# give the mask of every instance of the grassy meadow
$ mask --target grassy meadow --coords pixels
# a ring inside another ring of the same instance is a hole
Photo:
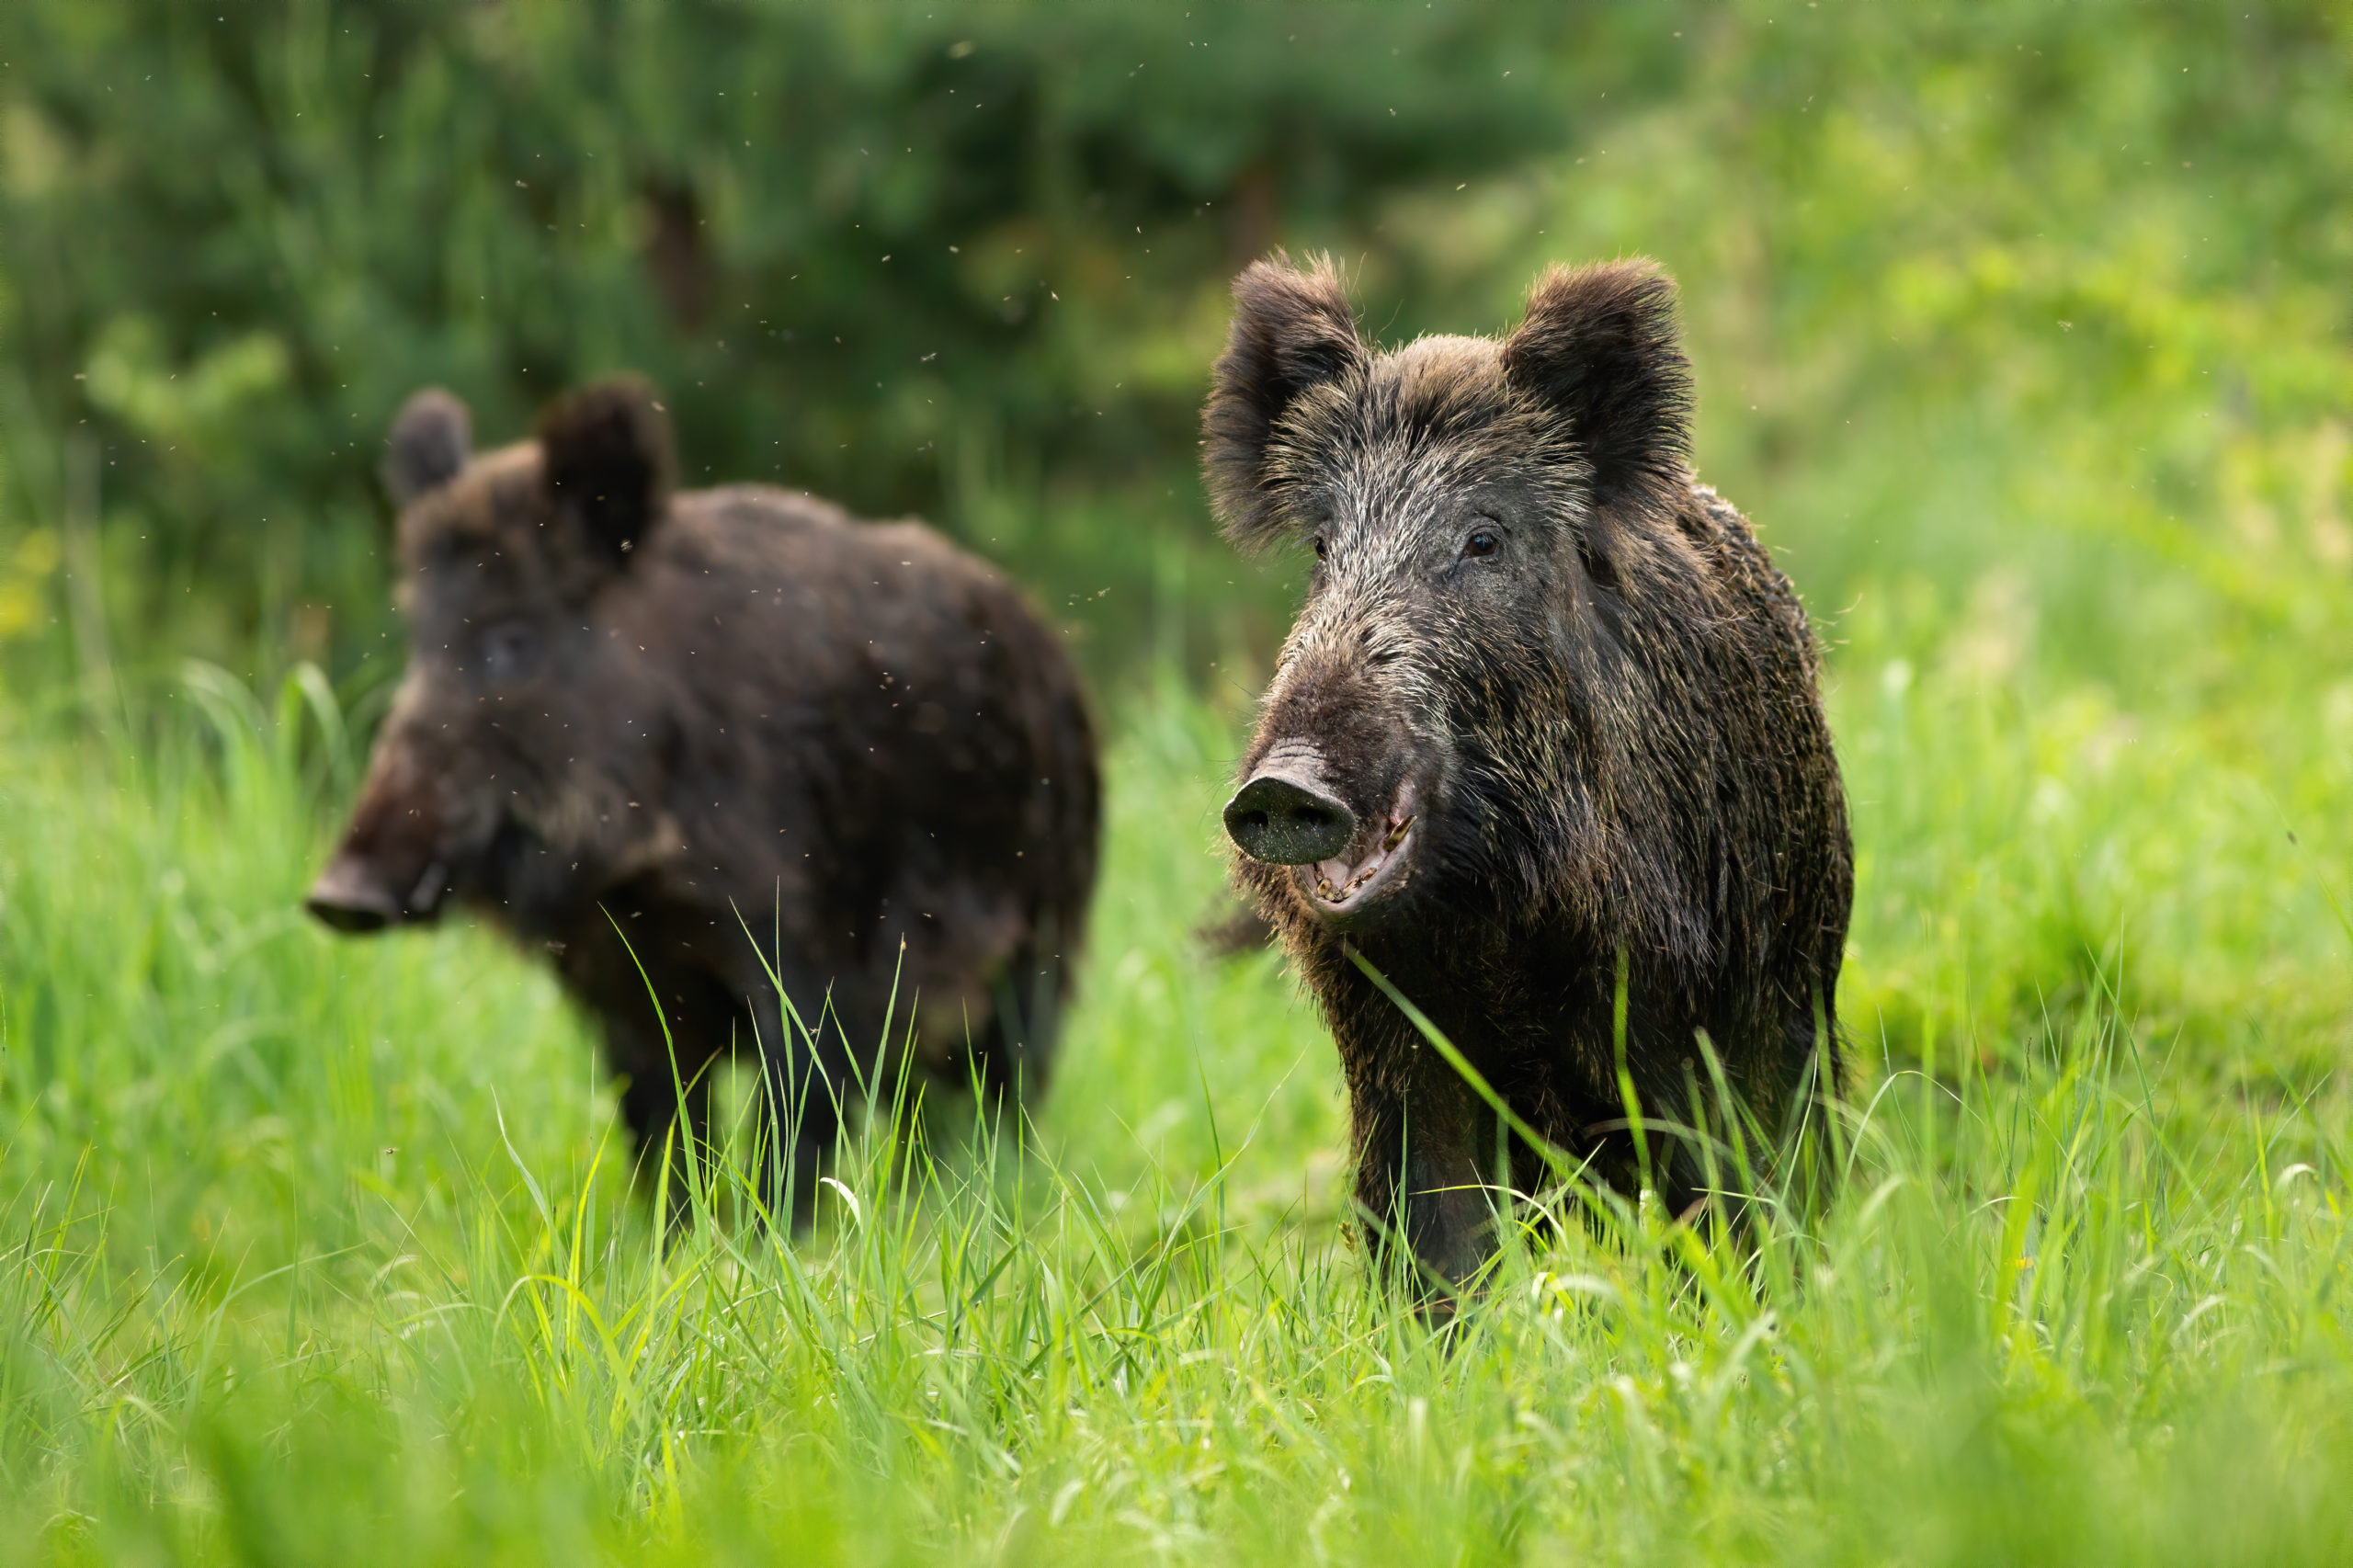
[[[1272,64],[1271,6],[1143,7],[973,7],[971,34],[848,24],[824,6],[630,7],[616,89],[566,6],[252,8],[215,35],[125,6],[32,0],[0,17],[0,1562],[109,1562],[2241,1563],[2353,1561],[2353,41],[2340,7],[1601,6],[1518,42],[1492,6],[1427,24],[1366,8],[1367,76],[1339,41]],[[1218,810],[1300,563],[1233,562],[1205,518],[1188,444],[1237,243],[1336,250],[1379,335],[1503,328],[1544,262],[1648,253],[1677,275],[1698,383],[1698,469],[1756,519],[1814,615],[1856,832],[1859,892],[1840,1001],[1856,1081],[1813,1158],[1833,1179],[1738,1235],[1572,1191],[1546,1197],[1571,1222],[1515,1233],[1486,1296],[1440,1336],[1372,1281],[1344,1209],[1343,1110],[1330,1041],[1274,954],[1213,957],[1197,933],[1225,912]],[[503,440],[556,377],[607,365],[648,365],[679,389],[687,449],[885,511],[916,506],[1029,581],[1087,664],[1108,737],[1108,858],[1055,1085],[1025,1124],[973,1129],[952,1101],[847,1150],[803,1239],[720,1219],[657,1236],[586,1029],[532,957],[465,923],[373,940],[335,939],[297,907],[339,821],[400,649],[382,606],[372,433],[417,381],[449,379]],[[692,78],[711,104],[779,59],[804,74],[822,178],[795,185],[799,142],[658,95]],[[650,285],[646,205],[708,217],[710,253]],[[1017,144],[1062,182],[1005,194],[956,176]],[[654,199],[612,172],[632,128],[663,158]],[[1456,113],[1495,60],[1546,85]],[[1068,65],[1115,46],[1153,65],[1137,85]],[[164,76],[142,124],[109,72]],[[874,240],[956,260],[879,274]]]
[[[2325,744],[2249,756],[2205,724],[2117,725],[2086,698],[2021,710],[1953,672],[1846,661],[1836,699],[1865,867],[1846,1006],[1864,1068],[1836,1142],[1836,1197],[1741,1243],[1622,1209],[1518,1241],[1488,1300],[1444,1342],[1373,1287],[1336,1210],[1340,1108],[1329,1045],[1273,957],[1206,958],[1193,928],[1219,907],[1214,810],[1240,713],[1174,685],[1133,695],[1116,721],[1110,849],[1085,988],[1054,1091],[1029,1130],[972,1131],[937,1107],[924,1150],[861,1143],[804,1241],[716,1223],[662,1249],[627,1173],[588,1038],[541,971],[482,930],[337,941],[297,915],[343,758],[298,685],[267,707],[213,672],[142,749],[12,734],[0,785],[17,834],[5,863],[6,1021],[10,1078],[0,1407],[10,1556],[57,1562],[1133,1561],[2244,1562],[2335,1559],[2353,1544],[2338,1479],[2353,1458],[2342,1088],[2345,944],[2323,872],[2353,846],[2319,802],[2343,789]]]

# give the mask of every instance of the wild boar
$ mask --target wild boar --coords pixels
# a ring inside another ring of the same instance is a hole
[[[1099,794],[1096,735],[1079,682],[1056,636],[1002,576],[918,523],[861,524],[831,505],[758,484],[676,492],[668,417],[644,384],[625,378],[596,384],[546,411],[532,439],[475,457],[465,406],[437,390],[412,398],[392,426],[384,472],[398,517],[399,598],[412,642],[408,669],[379,736],[347,833],[307,899],[310,911],[341,931],[372,931],[467,905],[552,959],[566,988],[599,1020],[626,1119],[642,1152],[664,1146],[682,1110],[690,1136],[707,1137],[710,1066],[725,1051],[756,1051],[792,1181],[772,1196],[803,1218],[847,1099],[894,1057],[914,1009],[915,1064],[946,1081],[1033,1094],[1043,1087],[1097,871]],[[770,965],[805,1034],[785,1017]]]
[[[1387,352],[1367,343],[1329,261],[1299,270],[1279,256],[1239,276],[1231,335],[1204,412],[1206,479],[1228,538],[1245,550],[1295,540],[1314,554],[1305,601],[1281,653],[1225,815],[1240,885],[1268,918],[1334,1032],[1351,1106],[1357,1200],[1377,1249],[1404,1242],[1432,1299],[1474,1276],[1493,1250],[1495,1187],[1533,1191],[1547,1171],[1358,966],[1359,954],[1444,1032],[1529,1131],[1627,1189],[1641,1180],[1620,1064],[1643,1118],[1687,1124],[1710,1083],[1702,1031],[1749,1112],[1779,1125],[1838,1076],[1836,994],[1853,888],[1849,830],[1805,611],[1740,514],[1692,477],[1688,453],[1692,396],[1668,279],[1642,261],[1550,272],[1508,337],[1428,336]],[[1655,1128],[1646,1137],[1654,1188],[1678,1210],[1697,1198],[1702,1167],[1691,1144]]]

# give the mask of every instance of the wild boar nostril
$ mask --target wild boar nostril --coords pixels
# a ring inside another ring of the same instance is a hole
[[[1259,775],[1247,781],[1224,809],[1223,824],[1236,846],[1255,858],[1275,864],[1303,865],[1333,858],[1344,851],[1356,834],[1355,814],[1335,797],[1298,778],[1272,773]]]

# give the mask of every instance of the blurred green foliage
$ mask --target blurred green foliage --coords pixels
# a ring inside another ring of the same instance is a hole
[[[691,478],[771,477],[879,514],[916,509],[1013,566],[1115,662],[1144,649],[1265,653],[1283,619],[1285,568],[1237,568],[1211,538],[1193,472],[1193,426],[1233,267],[1273,244],[1331,248],[1352,267],[1373,331],[1498,330],[1545,262],[1646,251],[1683,279],[1701,394],[1701,471],[1760,519],[1836,634],[1928,648],[1990,601],[2078,672],[2212,683],[2221,667],[2144,654],[2328,626],[2353,545],[2344,517],[2353,369],[2353,42],[2336,5],[1819,6],[968,5],[750,0],[167,6],[23,0],[0,17],[0,634],[72,619],[52,530],[74,513],[78,432],[111,621],[142,650],[265,666],[290,650],[350,676],[386,631],[372,469],[389,412],[418,383],[445,382],[473,402],[485,439],[511,438],[563,383],[630,365],[669,390]]]
[[[1161,6],[772,3],[262,4],[228,8],[38,1],[0,17],[0,271],[9,301],[0,345],[16,517],[64,510],[57,437],[86,421],[103,443],[105,507],[126,527],[118,609],[147,625],[159,604],[219,653],[256,630],[323,653],[314,600],[374,634],[379,437],[400,398],[442,381],[472,402],[484,437],[511,438],[547,396],[588,374],[633,366],[666,387],[690,478],[768,478],[828,494],[869,513],[928,512],[1059,588],[1082,583],[1035,537],[1043,513],[1112,491],[1143,490],[1176,515],[1213,326],[1189,319],[1201,287],[1305,222],[1345,225],[1400,182],[1464,179],[1562,142],[1564,124],[1545,74],[1511,65],[1557,53],[1581,29],[1517,7]],[[1099,517],[1088,556],[1151,572],[1149,542]]]

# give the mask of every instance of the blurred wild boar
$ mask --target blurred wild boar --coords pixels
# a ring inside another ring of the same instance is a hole
[[[345,932],[429,920],[456,902],[552,954],[564,985],[598,1017],[640,1154],[664,1145],[682,1108],[692,1134],[706,1134],[710,1065],[728,1051],[757,1051],[768,1108],[787,1108],[795,1216],[803,1218],[845,1104],[915,1017],[917,1064],[950,1083],[1036,1093],[1044,1082],[1096,873],[1099,819],[1096,739],[1079,684],[1055,637],[1004,578],[919,524],[861,524],[824,503],[751,483],[676,494],[667,416],[641,382],[597,383],[545,412],[535,438],[475,458],[464,405],[438,390],[412,397],[393,425],[383,474],[398,506],[399,589],[412,654],[344,840],[307,899],[313,915]],[[768,964],[815,1043],[785,1020]]]
[[[1433,335],[1385,353],[1366,343],[1328,260],[1300,271],[1279,257],[1241,274],[1231,335],[1205,412],[1207,482],[1229,539],[1245,550],[1295,540],[1315,556],[1305,603],[1283,649],[1225,816],[1241,885],[1271,921],[1335,1033],[1350,1099],[1358,1201],[1380,1252],[1403,1241],[1433,1303],[1476,1273],[1493,1248],[1494,1186],[1534,1192],[1548,1172],[1352,960],[1358,952],[1429,1016],[1530,1131],[1627,1191],[1642,1178],[1620,1072],[1646,1117],[1688,1125],[1711,1077],[1697,1038],[1704,1030],[1739,1100],[1768,1127],[1784,1125],[1839,1073],[1834,1003],[1852,890],[1850,838],[1838,771],[1817,692],[1817,652],[1798,597],[1735,509],[1694,480],[1688,462],[1691,392],[1667,278],[1643,262],[1555,270],[1538,282],[1522,324],[1505,339]],[[1704,1172],[1693,1147],[1654,1127],[1646,1134],[1652,1185],[1678,1211],[1699,1196]],[[1613,1020],[1623,972],[1623,1037]]]

